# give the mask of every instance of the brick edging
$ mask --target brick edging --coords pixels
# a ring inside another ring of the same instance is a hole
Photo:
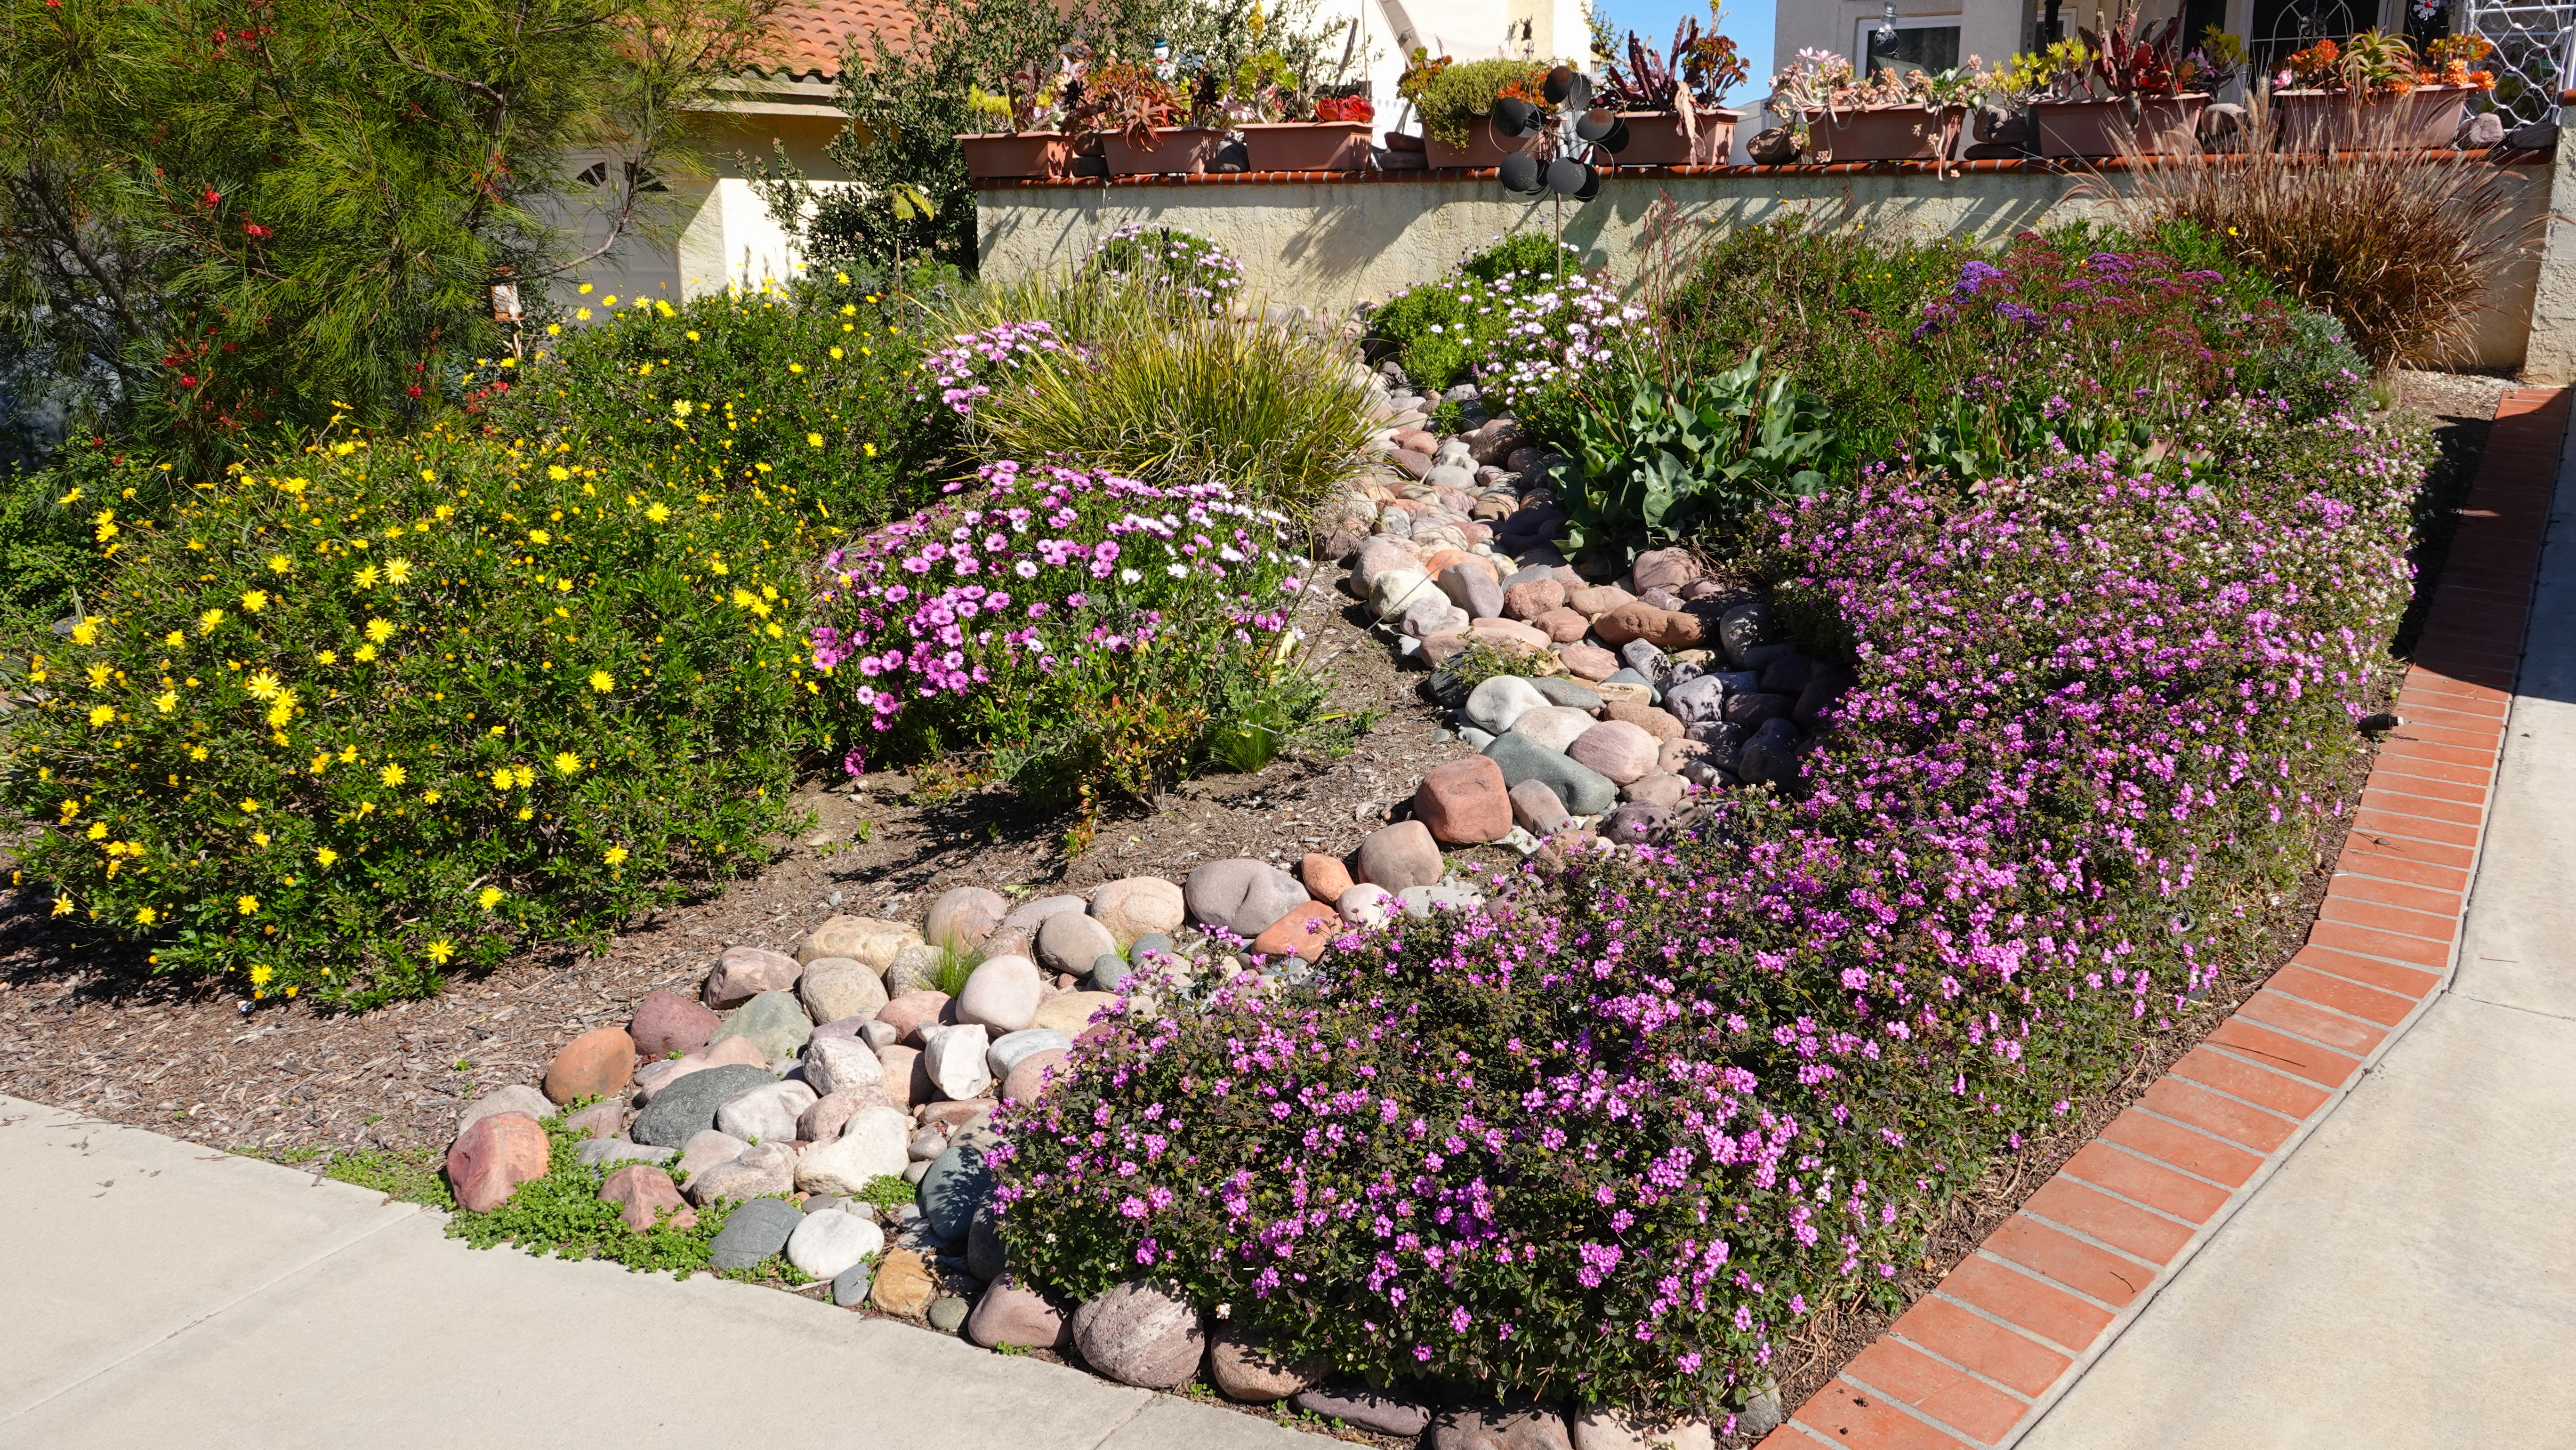
[[[2308,942],[2253,995],[2045,1183],[1975,1251],[1763,1441],[1759,1450],[1971,1450],[2015,1444],[2360,1080],[2449,982],[2503,741],[2568,411],[2567,390],[2522,388],[2502,400],[2397,707],[2402,723],[2383,739]]]

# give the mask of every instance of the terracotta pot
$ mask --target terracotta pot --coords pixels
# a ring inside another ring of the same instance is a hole
[[[1471,143],[1464,148],[1453,146],[1434,136],[1425,135],[1423,147],[1431,168],[1451,168],[1462,167],[1483,168],[1498,167],[1505,155],[1528,149],[1537,139],[1536,135],[1516,139],[1504,137],[1494,131],[1489,118],[1478,118],[1470,125]]]
[[[970,179],[1038,177],[1057,180],[1067,174],[1073,152],[1072,139],[1059,133],[1033,132],[998,135],[961,135],[956,138],[961,145]]]
[[[1174,173],[1197,174],[1205,171],[1225,144],[1225,133],[1218,129],[1190,127],[1153,129],[1154,146],[1150,151],[1132,145],[1122,133],[1102,133],[1102,152],[1111,176]]]
[[[1734,130],[1743,113],[1734,110],[1718,109],[1697,113],[1698,146],[1694,150],[1683,130],[1679,114],[1671,112],[1620,112],[1631,134],[1627,148],[1612,158],[1621,166],[1725,165],[1730,163]]]
[[[2347,150],[2393,143],[2400,149],[2449,149],[2465,119],[2467,102],[2481,90],[2474,86],[2422,87],[2405,95],[2375,95],[2364,98],[2345,92],[2290,90],[2273,92],[2270,100],[2285,143],[2297,150]]]
[[[1373,122],[1314,122],[1310,123],[1262,123],[1241,125],[1251,171],[1349,171],[1366,169],[1371,151],[1369,137]]]
[[[1937,112],[1915,105],[1840,109],[1830,113],[1821,110],[1809,112],[1810,149],[1835,162],[1899,160],[1941,160],[1948,155],[1967,110],[1964,105],[1950,106]]]
[[[2199,117],[2211,99],[2205,94],[2138,98],[2138,115],[2132,120],[2122,99],[2034,102],[2031,111],[2042,157],[2108,157],[2122,154],[2120,138],[2123,133],[2130,135],[2139,154],[2160,155],[2195,154],[2202,150],[2198,134]]]

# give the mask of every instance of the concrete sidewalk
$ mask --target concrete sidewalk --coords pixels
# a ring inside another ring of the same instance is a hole
[[[2547,1447],[2576,1444],[2576,1191],[2576,722],[2576,461],[2563,459],[2493,805],[2451,982],[2409,1032],[2019,1443],[2023,1450],[2415,1450],[2452,1446]]]
[[[539,1260],[507,1248],[479,1253],[443,1236],[443,1217],[350,1185],[0,1096],[0,1179],[9,1185],[0,1293],[10,1352],[0,1356],[0,1445],[76,1450],[80,1447],[504,1447],[673,1442],[935,1446],[942,1450],[1289,1450],[1322,1442],[1243,1414],[1137,1389],[769,1290],[699,1276],[683,1283],[600,1264]]]

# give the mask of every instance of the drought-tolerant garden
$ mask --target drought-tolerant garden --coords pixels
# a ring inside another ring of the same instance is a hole
[[[2259,240],[2228,226],[2226,183],[2189,178],[2099,224],[1981,244],[1782,223],[1668,235],[1644,276],[1611,275],[1535,231],[1493,240],[1436,282],[1337,318],[1267,304],[1204,238],[1131,227],[1065,274],[1009,280],[867,265],[677,305],[568,286],[516,347],[450,360],[417,407],[162,442],[82,430],[44,467],[9,473],[4,768],[14,899],[54,955],[232,1004],[250,1036],[291,1013],[376,1022],[517,971],[603,972],[643,923],[868,839],[817,802],[984,803],[1052,868],[886,897],[866,869],[749,933],[665,946],[674,979],[563,1016],[538,1059],[446,1091],[462,1114],[432,1142],[340,1148],[324,1171],[445,1208],[465,1242],[739,1277],[1165,1390],[1202,1380],[1231,1400],[1428,1443],[1749,1444],[1862,1324],[1920,1294],[1974,1214],[2264,975],[2343,816],[2390,678],[2437,454],[2386,371],[2456,341],[2462,294],[2427,264],[2418,312],[2308,294],[2280,217],[2343,202],[2283,169]],[[1370,758],[1403,764],[1377,799],[1157,873],[1117,865],[1187,790],[1296,780]],[[1349,675],[1401,668],[1430,758],[1388,753],[1399,719],[1348,698]],[[2480,224],[2458,193],[2426,225]]]

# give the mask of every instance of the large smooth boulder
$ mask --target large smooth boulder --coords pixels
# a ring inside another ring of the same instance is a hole
[[[1700,560],[1685,549],[1668,548],[1640,553],[1631,564],[1630,576],[1639,594],[1656,589],[1678,594],[1683,587],[1703,577],[1706,571]]]
[[[558,1108],[539,1089],[523,1084],[514,1084],[474,1100],[460,1115],[457,1127],[460,1134],[480,1118],[506,1112],[522,1113],[539,1121],[556,1114]]]
[[[808,965],[801,977],[796,994],[814,1023],[830,1023],[873,1014],[890,1000],[879,971],[851,958],[821,958]]]
[[[748,1268],[782,1251],[804,1217],[794,1205],[776,1198],[757,1198],[736,1206],[710,1246],[710,1266],[719,1272]]]
[[[639,1056],[659,1059],[674,1051],[685,1053],[704,1047],[723,1019],[710,1007],[677,993],[657,990],[637,1000],[629,1032]]]
[[[1549,750],[1561,753],[1577,739],[1600,723],[1589,710],[1567,706],[1549,706],[1525,712],[1517,721],[1513,732]]]
[[[1198,1313],[1177,1292],[1156,1284],[1130,1283],[1112,1289],[1082,1305],[1073,1316],[1073,1336],[1084,1361],[1096,1371],[1121,1382],[1150,1389],[1169,1390],[1194,1376],[1205,1350],[1205,1333]]]
[[[966,1337],[987,1348],[1015,1347],[1060,1350],[1072,1344],[1072,1331],[1067,1315],[1041,1295],[1006,1277],[990,1283],[965,1324]]]
[[[1456,844],[1478,844],[1497,840],[1511,832],[1514,823],[1507,788],[1500,767],[1489,758],[1478,754],[1444,764],[1426,773],[1413,798],[1413,815],[1440,841]]]
[[[641,1112],[629,1132],[634,1141],[654,1146],[681,1148],[693,1135],[714,1129],[718,1108],[735,1094],[778,1080],[766,1067],[729,1064],[707,1068],[667,1084]]]
[[[872,1219],[838,1209],[806,1213],[787,1241],[784,1254],[792,1265],[815,1279],[832,1279],[869,1256],[883,1252],[885,1235]]]
[[[1035,941],[1037,961],[1051,972],[1079,975],[1087,973],[1099,956],[1119,954],[1122,944],[1107,924],[1086,913],[1063,912],[1049,918],[1039,929]],[[970,980],[967,996],[974,990]]]
[[[1509,730],[1521,715],[1531,709],[1546,708],[1550,701],[1528,680],[1519,676],[1497,675],[1480,682],[1467,697],[1463,711],[1471,723],[1491,734],[1499,735]]]
[[[911,1132],[910,1116],[895,1107],[878,1105],[862,1108],[849,1118],[838,1139],[808,1148],[797,1160],[794,1186],[809,1192],[856,1196],[877,1178],[900,1176],[909,1162],[907,1147]]]
[[[750,998],[730,1015],[711,1041],[712,1046],[737,1037],[756,1047],[767,1061],[779,1064],[795,1057],[812,1035],[813,1020],[790,991],[765,991]]]
[[[796,1140],[800,1115],[819,1100],[817,1092],[804,1081],[773,1081],[735,1095],[719,1106],[714,1120],[717,1130],[750,1142],[786,1142]]]
[[[1087,904],[1082,896],[1057,894],[1033,899],[1017,907],[1007,915],[997,933],[1022,933],[1032,938],[1037,930],[1053,915],[1069,911],[1083,911]],[[996,954],[988,942],[987,956]]]
[[[1205,862],[1192,872],[1185,886],[1185,903],[1189,918],[1205,926],[1219,927],[1249,941],[1309,897],[1303,885],[1270,863],[1244,858],[1231,858]]]
[[[958,887],[944,893],[934,901],[925,916],[922,934],[928,944],[963,952],[979,944],[994,931],[1009,912],[1009,902],[998,893],[982,888]]]
[[[1044,979],[1035,963],[1022,956],[998,956],[980,963],[971,973],[955,1001],[954,1016],[959,1023],[974,1024],[1007,1033],[1028,1027],[1045,992]],[[1074,913],[1064,914],[1096,932],[1098,925]]]
[[[748,946],[727,947],[704,984],[702,995],[706,1006],[721,1010],[737,1007],[762,992],[787,992],[793,989],[802,971],[802,963],[781,953]]]
[[[1511,788],[1508,794],[1517,824],[1541,837],[1552,834],[1566,823],[1568,815],[1563,803],[1549,785],[1539,780],[1524,780]]]
[[[806,934],[797,944],[796,959],[804,964],[835,957],[857,960],[882,973],[902,948],[922,941],[921,933],[907,923],[838,914]]]
[[[1501,767],[1508,786],[1516,786],[1527,780],[1538,780],[1552,790],[1572,815],[1596,815],[1616,805],[1617,786],[1603,775],[1515,729],[1486,747],[1483,753]]]
[[[1613,719],[1595,725],[1567,747],[1567,757],[1621,786],[1654,772],[1659,744],[1653,736],[1635,723]]]
[[[635,1060],[635,1043],[624,1029],[608,1025],[577,1036],[554,1056],[544,1077],[544,1094],[555,1103],[566,1103],[582,1097],[606,1097],[620,1092],[631,1081]]]
[[[993,1077],[985,1058],[991,1041],[983,1024],[962,1024],[939,1029],[926,1035],[921,1060],[938,1095],[951,1101],[976,1098],[992,1085]]]
[[[1156,876],[1126,878],[1105,883],[1093,892],[1088,909],[1089,916],[1108,929],[1115,940],[1115,949],[1124,953],[1139,937],[1152,934],[1167,935],[1180,929],[1187,922],[1185,893],[1179,884]]]
[[[1410,886],[1431,884],[1441,879],[1447,869],[1437,840],[1423,821],[1400,821],[1369,834],[1353,856],[1353,873],[1358,882],[1394,891]]]
[[[1209,1349],[1209,1375],[1220,1392],[1236,1400],[1257,1403],[1273,1403],[1320,1384],[1326,1367],[1318,1362],[1293,1362],[1283,1359],[1267,1347],[1229,1327],[1218,1330]]]
[[[459,1135],[445,1157],[446,1173],[460,1207],[469,1212],[488,1213],[502,1205],[521,1183],[544,1176],[550,1165],[550,1139],[534,1117],[516,1111],[490,1114],[474,1121]]]
[[[996,1176],[987,1162],[982,1142],[956,1142],[937,1155],[918,1183],[917,1201],[931,1232],[944,1242],[964,1239],[974,1214],[988,1202]]]

